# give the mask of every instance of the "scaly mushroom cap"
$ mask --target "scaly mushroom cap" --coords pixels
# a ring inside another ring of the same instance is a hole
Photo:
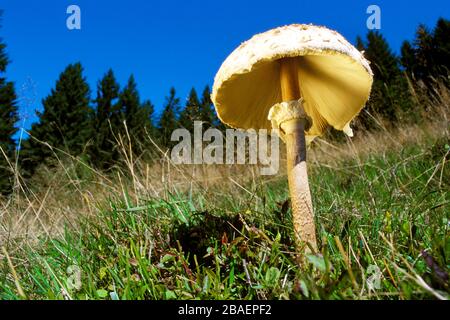
[[[288,57],[297,57],[299,84],[305,110],[312,121],[312,125],[306,133],[307,142],[323,133],[328,124],[351,135],[350,122],[364,106],[370,94],[373,75],[368,62],[359,51],[335,31],[322,27],[311,25],[295,24],[270,30],[254,36],[234,50],[223,63],[215,78],[212,95],[212,100],[221,121],[234,128],[249,129],[271,129],[271,123],[268,119],[269,110],[273,105],[282,102],[280,79],[280,64],[277,60]]]

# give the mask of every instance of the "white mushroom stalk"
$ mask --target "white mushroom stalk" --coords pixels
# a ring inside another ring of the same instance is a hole
[[[213,89],[212,98],[220,120],[232,127],[244,129],[277,129],[286,144],[289,188],[292,206],[293,222],[296,243],[299,249],[310,247],[315,251],[317,247],[313,211],[306,165],[306,147],[314,138],[323,134],[328,125],[340,130],[350,136],[354,135],[349,124],[364,106],[370,94],[373,75],[368,62],[363,55],[337,32],[320,26],[295,24],[278,28],[256,35],[239,46],[223,63],[215,78]]]

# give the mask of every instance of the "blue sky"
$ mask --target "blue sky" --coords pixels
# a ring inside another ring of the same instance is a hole
[[[94,0],[43,0],[37,1],[3,0],[0,5],[4,12],[0,36],[7,45],[7,52],[12,62],[7,71],[7,78],[15,82],[18,93],[27,99],[20,99],[20,113],[27,129],[36,119],[35,110],[42,110],[41,99],[48,95],[58,76],[69,63],[81,61],[94,98],[96,93],[96,83],[109,68],[113,69],[122,86],[132,72],[135,76],[141,96],[152,101],[159,113],[171,86],[175,87],[183,103],[192,85],[200,92],[207,84],[212,85],[215,74],[224,59],[234,48],[254,34],[282,25],[293,23],[313,23],[327,26],[338,31],[353,43],[357,35],[366,35],[367,6],[377,4],[381,9],[381,31],[394,50],[398,51],[403,40],[413,38],[416,27],[421,22],[432,28],[439,17],[450,18],[450,1],[443,0],[411,1],[322,1],[280,0],[276,1],[214,0],[205,1],[141,0],[114,1]],[[81,30],[68,30],[66,26],[66,9],[71,3],[81,7]]]

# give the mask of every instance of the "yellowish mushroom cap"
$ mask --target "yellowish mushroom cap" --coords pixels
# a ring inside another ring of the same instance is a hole
[[[269,110],[273,105],[282,102],[279,59],[289,57],[297,57],[299,84],[305,110],[312,121],[312,125],[306,133],[308,142],[323,133],[328,124],[351,135],[349,123],[365,105],[370,93],[373,75],[368,62],[361,53],[338,33],[327,28],[313,25],[294,24],[270,30],[254,36],[234,50],[223,63],[215,77],[212,95],[212,100],[221,121],[234,128],[249,129],[271,129],[271,123],[268,119]]]

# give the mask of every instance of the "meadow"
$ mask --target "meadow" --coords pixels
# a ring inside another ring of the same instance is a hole
[[[260,176],[257,165],[173,165],[165,152],[155,144],[152,152],[159,155],[159,161],[149,162],[133,155],[125,139],[118,139],[125,165],[107,174],[94,170],[79,159],[55,150],[55,165],[51,168],[41,167],[33,179],[25,184],[19,174],[13,195],[0,200],[0,299],[353,299],[448,299],[450,295],[449,281],[450,231],[449,112],[450,92],[443,90],[432,110],[424,108],[417,123],[400,122],[395,126],[378,121],[378,131],[357,130],[355,138],[317,139],[309,149],[309,171],[320,252],[297,256],[294,247],[284,160],[277,176]]]

